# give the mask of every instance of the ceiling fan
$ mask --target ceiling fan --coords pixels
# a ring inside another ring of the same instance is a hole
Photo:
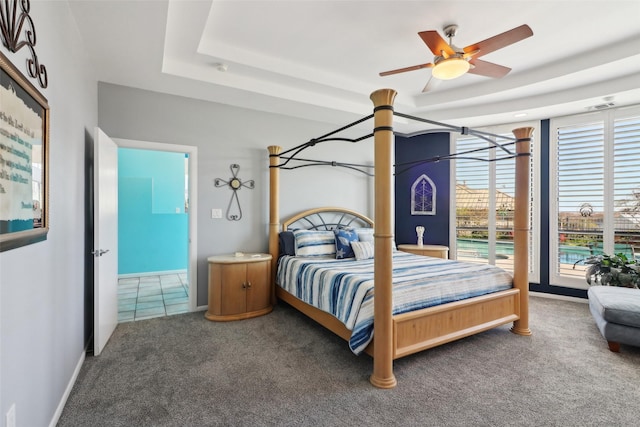
[[[517,42],[533,35],[531,28],[527,25],[522,25],[482,41],[460,49],[452,43],[453,38],[457,33],[458,25],[448,25],[443,28],[443,32],[449,40],[448,44],[436,31],[432,30],[419,32],[418,34],[435,56],[433,62],[382,72],[378,75],[385,76],[432,67],[432,75],[422,92],[430,91],[441,80],[447,80],[456,78],[468,73],[495,78],[501,78],[511,71],[511,68],[478,59],[482,56]]]

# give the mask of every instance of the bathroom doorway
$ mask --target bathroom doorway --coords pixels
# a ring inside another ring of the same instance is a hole
[[[119,219],[119,246],[118,322],[127,322],[177,314],[195,310],[197,285],[196,280],[196,213],[195,198],[197,182],[197,147],[139,141],[113,139],[118,143]]]

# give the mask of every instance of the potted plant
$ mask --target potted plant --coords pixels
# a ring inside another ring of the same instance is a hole
[[[612,255],[603,254],[601,255],[594,255],[584,260],[584,263],[589,265],[585,273],[586,280],[589,285],[596,285],[626,287],[631,288],[640,288],[640,265],[634,260],[628,259],[626,255],[622,253]]]

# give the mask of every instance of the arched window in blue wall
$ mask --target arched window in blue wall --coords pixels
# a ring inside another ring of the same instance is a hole
[[[427,175],[423,174],[415,180],[411,187],[411,215],[436,215],[436,188],[434,183]]]

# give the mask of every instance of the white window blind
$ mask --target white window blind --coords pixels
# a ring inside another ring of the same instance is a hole
[[[500,160],[495,162],[495,223],[496,225],[494,233],[495,237],[495,264],[510,271],[513,271],[513,223],[515,207],[515,158]],[[498,157],[507,155],[500,150],[495,152]],[[510,149],[515,153],[515,146],[511,146]]]
[[[558,209],[554,216],[558,224],[558,231],[553,237],[559,249],[555,255],[555,272],[561,276],[583,278],[585,265],[573,267],[575,263],[591,254],[602,253],[603,236],[604,204],[604,124],[599,122],[557,128],[557,174],[556,179],[557,185]]]
[[[586,267],[582,260],[593,254],[625,253],[628,257],[634,257],[640,244],[640,114],[630,114],[633,110],[599,112],[583,116],[552,120],[551,173],[550,251],[551,285],[587,288],[584,273]]]
[[[489,162],[467,158],[471,157],[488,160],[492,154],[492,150],[482,150],[459,158],[455,160],[456,182],[456,259],[459,259],[472,262],[485,263],[489,262],[489,214],[493,201],[492,182]],[[487,141],[478,138],[462,137],[456,140],[456,153],[463,153],[483,149],[488,146]]]
[[[614,206],[614,253],[623,253],[630,258],[640,258],[640,115],[632,117],[616,119],[613,126],[614,140],[614,182],[613,186]]]

